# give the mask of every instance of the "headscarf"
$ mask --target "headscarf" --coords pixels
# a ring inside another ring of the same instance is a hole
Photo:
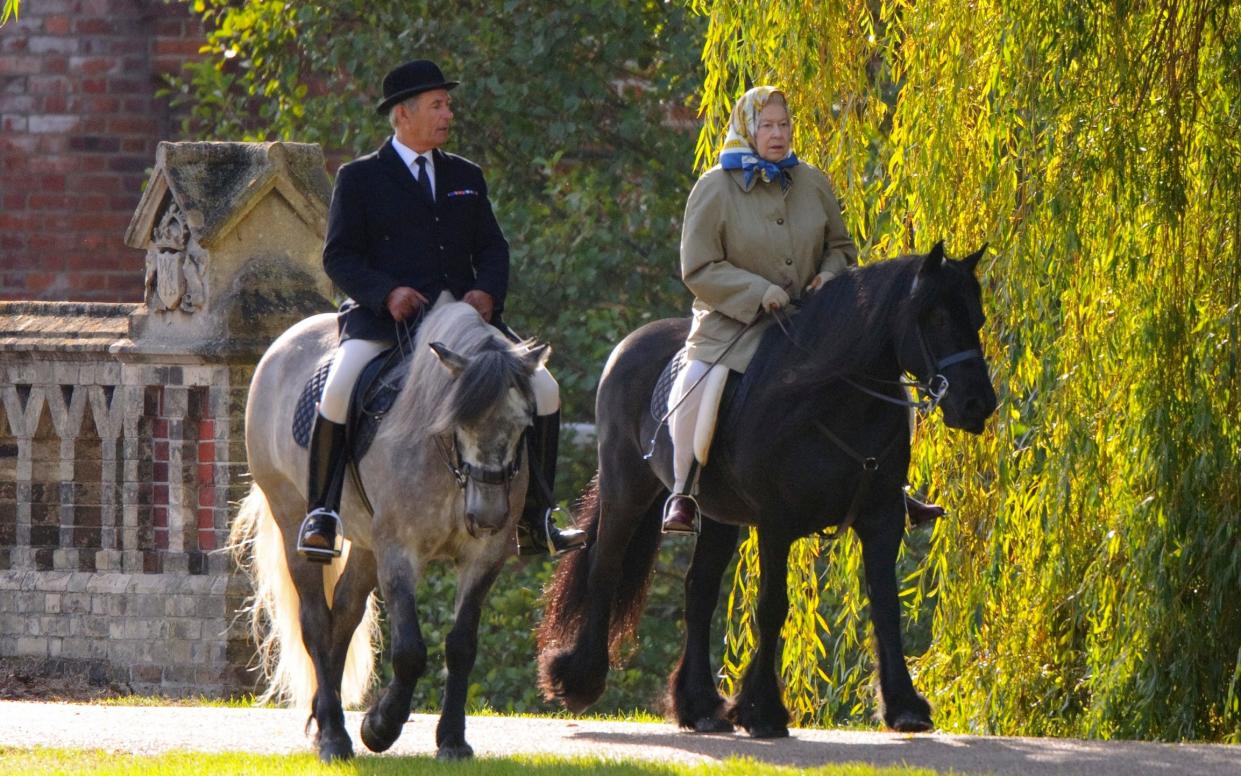
[[[727,170],[743,170],[745,189],[749,190],[756,175],[766,182],[779,180],[783,190],[791,184],[791,177],[783,171],[800,163],[791,149],[785,158],[777,162],[770,162],[759,156],[755,148],[755,142],[759,115],[765,107],[774,93],[784,97],[783,91],[771,86],[757,86],[747,91],[736,103],[732,112],[726,137],[719,158],[720,167]]]

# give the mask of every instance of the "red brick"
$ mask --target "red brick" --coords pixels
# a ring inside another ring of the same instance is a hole
[[[185,19],[171,18],[161,18],[156,20],[155,25],[155,35],[161,38],[166,37],[180,37],[185,35],[187,25]]]
[[[23,75],[34,75],[44,72],[45,57],[25,55],[6,55],[0,57],[0,75],[8,76]]]
[[[114,57],[82,56],[74,56],[70,58],[69,65],[74,73],[89,77],[124,72],[121,61]]]
[[[41,60],[41,72],[48,74],[66,74],[69,70],[69,61],[67,57],[59,56],[54,57],[43,57]]]
[[[69,101],[67,95],[58,94],[46,96],[43,100],[42,113],[61,114],[69,112]]]
[[[114,172],[132,172],[145,173],[147,167],[153,164],[153,160],[139,157],[124,155],[113,155],[108,158],[108,169]]]
[[[75,185],[79,191],[105,194],[123,190],[121,176],[97,174],[93,175],[83,175],[78,178]]]
[[[189,58],[198,56],[202,44],[199,40],[169,37],[159,37],[154,40],[153,54],[158,55],[179,55]]]
[[[147,136],[155,133],[157,126],[156,120],[148,116],[136,115],[125,115],[108,118],[108,129],[109,133],[121,135],[142,135]]]
[[[72,28],[72,22],[70,18],[66,16],[49,16],[44,19],[44,31],[50,34],[64,35],[69,33]]]
[[[152,489],[152,504],[157,506],[167,506],[169,502],[168,491],[168,485],[165,483],[154,483]]]
[[[169,531],[165,528],[158,528],[153,531],[153,537],[155,548],[161,550],[167,550],[169,546]],[[164,524],[166,526],[166,520]]]
[[[95,173],[107,171],[107,157],[104,155],[95,155],[83,154],[76,157],[77,167],[78,172],[83,173]],[[98,193],[91,196],[103,196]]]
[[[122,229],[128,224],[129,216],[123,213],[106,212],[98,213],[88,213],[84,212],[78,214],[74,221],[74,230],[78,232],[103,231]]]
[[[116,26],[113,21],[107,19],[97,18],[83,18],[75,21],[74,26],[74,31],[79,34],[105,34],[112,33]]]
[[[216,549],[216,535],[214,530],[204,529],[198,530],[198,537],[199,549],[203,551],[208,552]]]
[[[90,94],[102,94],[108,92],[109,82],[107,78],[84,78],[78,82],[83,92]]]
[[[215,489],[214,484],[206,484],[199,488],[198,497],[199,495],[199,505],[202,507],[213,507],[215,504]]]
[[[39,211],[58,210],[66,210],[70,208],[72,199],[69,195],[65,194],[35,193],[30,196],[29,203],[30,209]]]
[[[70,110],[77,113],[97,112],[102,113],[114,113],[120,110],[122,106],[120,98],[109,96],[90,95],[73,97],[69,102]]]
[[[38,75],[28,78],[28,90],[32,95],[55,94],[64,94],[71,91],[72,82],[67,78],[59,75]]]
[[[157,458],[153,464],[152,473],[153,482],[158,483],[166,483],[168,480],[168,462]]]
[[[149,89],[145,82],[141,79],[112,77],[107,80],[107,91],[111,94],[143,94],[148,93]]]

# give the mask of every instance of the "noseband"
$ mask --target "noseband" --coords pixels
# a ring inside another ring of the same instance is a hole
[[[466,462],[462,457],[455,432],[450,432],[452,441],[450,445],[442,435],[436,438],[437,446],[446,465],[452,474],[459,488],[463,490],[471,480],[478,484],[511,486],[512,481],[520,470],[521,454],[526,437],[524,431],[518,445],[518,452],[510,464],[499,467],[484,467]]]

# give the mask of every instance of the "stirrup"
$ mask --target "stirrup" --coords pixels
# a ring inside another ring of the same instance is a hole
[[[566,512],[557,506],[543,510],[542,536],[538,536],[538,530],[532,527],[524,520],[519,520],[517,530],[518,554],[523,556],[540,555],[560,556],[576,550],[584,549],[587,543],[586,532],[574,527],[562,530],[557,527],[552,517],[557,512]],[[553,532],[564,541],[558,546],[553,538]],[[523,543],[522,538],[530,540]],[[572,518],[568,523],[573,524]]]
[[[665,502],[661,518],[661,533],[666,534],[699,535],[701,528],[701,509],[695,497],[687,493],[672,493]],[[679,498],[687,499],[694,506],[694,513],[691,531],[677,530],[670,530],[666,527],[669,514],[673,500]]]
[[[304,519],[299,527],[296,548],[297,552],[309,561],[326,564],[341,556],[343,548],[343,522],[336,512],[320,507],[311,511]],[[333,531],[333,546],[329,548],[308,545],[304,543],[304,537],[307,529],[312,521],[325,519],[331,520]]]

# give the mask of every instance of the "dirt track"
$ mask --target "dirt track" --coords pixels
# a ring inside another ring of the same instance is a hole
[[[910,766],[978,774],[1065,774],[1135,776],[1154,774],[1241,775],[1241,746],[1164,744],[962,736],[938,734],[910,735],[849,731],[794,730],[790,739],[760,742],[740,734],[700,735],[681,733],[670,725],[503,717],[470,717],[466,736],[480,758],[526,753],[644,759],[693,763],[743,756],[770,763],[803,767],[852,762]],[[177,749],[205,751],[245,750],[274,753],[311,751],[310,741],[302,735],[304,715],[288,710],[194,707],[126,707],[11,701],[0,701],[0,745],[93,748],[136,753],[154,753]],[[403,755],[434,755],[435,716],[413,715],[391,752]],[[349,713],[351,732],[357,748],[360,713]]]

